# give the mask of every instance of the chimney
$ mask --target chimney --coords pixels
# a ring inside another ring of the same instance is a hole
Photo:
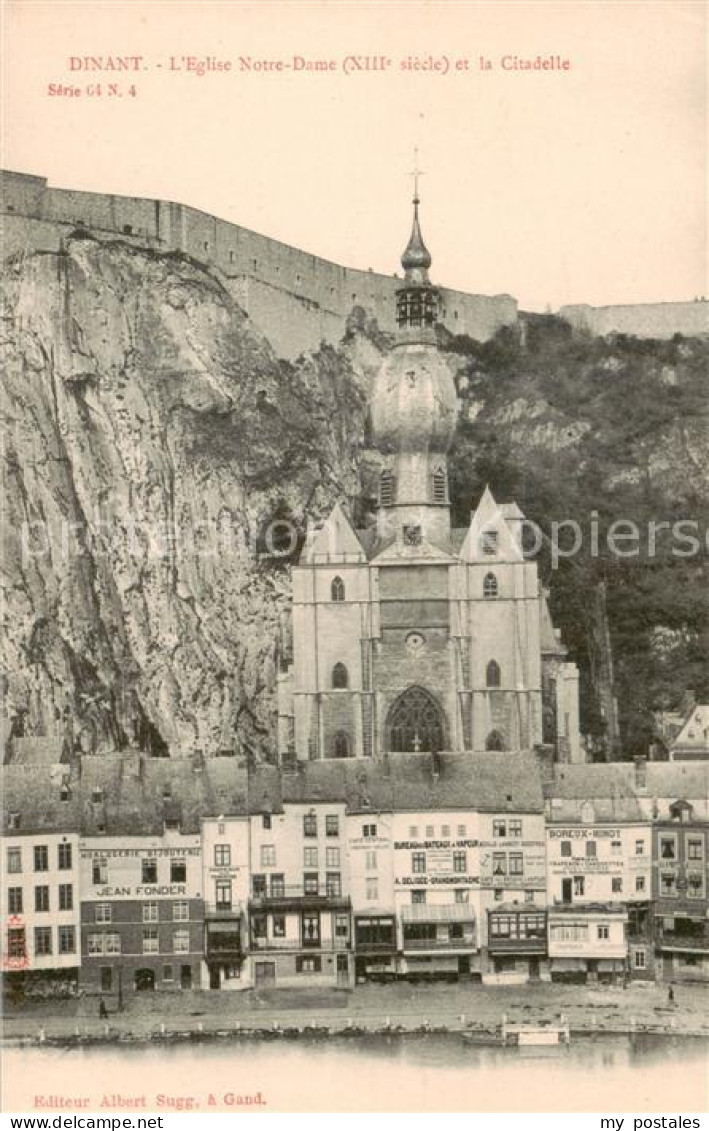
[[[687,715],[692,712],[697,703],[694,689],[687,689],[684,693],[681,702],[681,709],[683,713]]]
[[[634,759],[635,769],[635,786],[639,789],[645,789],[647,784],[647,758],[640,756]]]

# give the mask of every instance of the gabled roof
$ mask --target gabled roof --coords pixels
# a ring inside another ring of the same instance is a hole
[[[512,528],[512,524],[517,525],[516,504],[504,504],[499,507],[487,485],[476,509],[472,513],[469,529],[460,551],[460,557],[468,562],[490,563],[516,561],[524,561],[524,555]],[[481,536],[486,532],[497,533],[497,549],[494,555],[485,554],[481,544]]]
[[[366,562],[366,554],[356,532],[342,506],[338,501],[321,527],[307,538],[299,560],[301,565],[312,565],[321,562],[333,563]]]
[[[453,564],[456,560],[447,549],[441,547],[425,537],[416,545],[407,545],[400,535],[393,539],[383,548],[374,554],[373,559],[377,565],[398,564],[404,561],[410,564],[421,562],[437,562],[449,564]]]
[[[680,753],[684,750],[690,753],[694,752],[701,753],[705,752],[709,758],[709,705],[697,705],[692,708],[681,729],[672,742],[670,749],[672,754]]]

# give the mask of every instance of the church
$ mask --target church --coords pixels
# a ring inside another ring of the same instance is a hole
[[[456,428],[458,406],[454,379],[435,341],[440,295],[428,276],[432,260],[421,234],[418,191],[414,192],[412,233],[401,260],[405,276],[396,293],[397,337],[376,378],[369,406],[374,444],[381,457],[376,523],[364,530],[355,529],[343,505],[338,502],[322,526],[309,538],[293,571],[292,644],[278,682],[279,760],[376,759],[403,752],[471,754],[482,751],[521,751],[544,747],[556,761],[583,761],[578,722],[578,673],[554,629],[535,561],[526,559],[522,547],[523,514],[514,502],[498,503],[487,488],[464,528],[452,528],[446,456]]]

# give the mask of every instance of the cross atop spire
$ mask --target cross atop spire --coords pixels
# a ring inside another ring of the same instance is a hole
[[[424,171],[419,168],[419,150],[417,146],[414,149],[414,168],[410,174],[414,180],[414,195],[413,202],[416,207],[419,203],[419,180],[420,176],[425,175]]]
[[[410,174],[414,178],[413,221],[411,235],[401,260],[408,282],[429,286],[427,271],[431,264],[431,257],[424,243],[420,228],[419,215],[419,179],[425,173],[419,166],[419,154],[418,147],[414,147],[414,168]]]

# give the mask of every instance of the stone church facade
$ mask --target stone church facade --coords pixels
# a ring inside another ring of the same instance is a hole
[[[401,260],[406,274],[396,296],[397,340],[376,378],[370,407],[374,442],[382,457],[376,524],[357,531],[338,502],[323,525],[309,540],[293,573],[292,655],[279,680],[279,752],[282,759],[380,758],[391,752],[467,752],[552,747],[558,761],[581,761],[578,719],[578,674],[552,626],[545,593],[540,587],[536,563],[525,559],[521,546],[524,517],[515,503],[498,504],[487,488],[465,529],[451,528],[447,455],[457,421],[457,400],[453,378],[435,343],[438,295],[427,274],[432,261],[421,236],[416,195],[412,236]]]

